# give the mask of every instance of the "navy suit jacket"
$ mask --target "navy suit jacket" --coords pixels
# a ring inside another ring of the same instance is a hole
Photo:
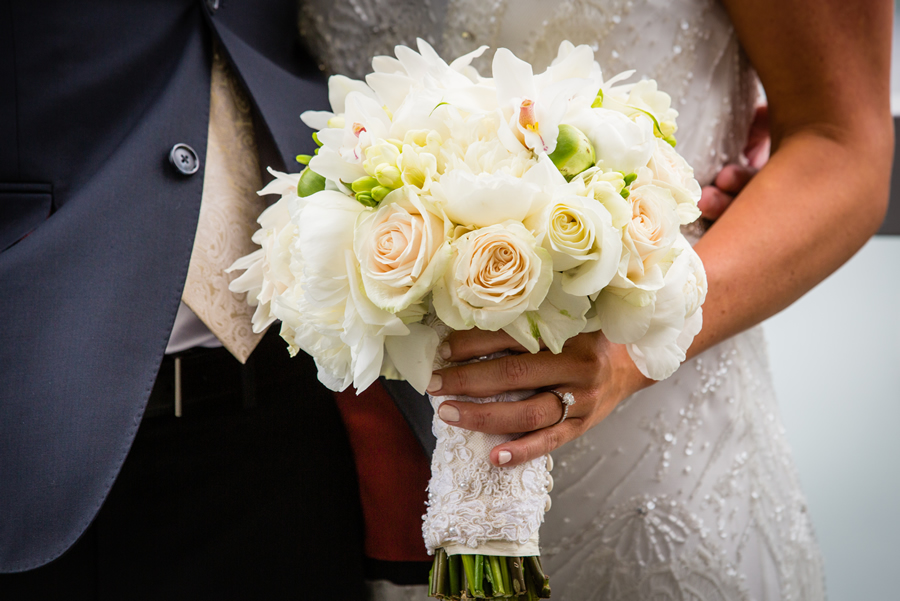
[[[297,41],[297,8],[294,0],[80,0],[0,0],[0,572],[28,570],[53,560],[74,543],[94,517],[116,477],[133,440],[165,350],[183,289],[200,206],[207,135],[212,38],[217,38],[252,100],[257,113],[263,164],[292,167],[294,154],[311,151],[310,131],[298,120],[303,109],[328,109],[325,81]],[[192,146],[200,157],[201,169],[193,176],[180,175],[168,162],[169,150],[178,142]],[[427,446],[433,444],[419,397],[400,386],[390,387],[395,396],[410,396],[412,411],[420,410],[418,433]]]

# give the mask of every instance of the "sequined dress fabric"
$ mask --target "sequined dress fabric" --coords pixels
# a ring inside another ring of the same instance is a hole
[[[822,564],[776,404],[762,331],[754,327],[685,363],[673,376],[629,398],[593,430],[554,453],[552,506],[541,529],[541,550],[556,601],[630,601],[819,600],[825,598]],[[711,182],[718,170],[740,153],[756,101],[757,83],[723,7],[711,0],[416,0],[305,0],[301,5],[301,31],[325,70],[360,78],[369,70],[368,59],[375,54],[391,54],[394,44],[413,44],[417,36],[426,39],[448,60],[482,45],[507,47],[540,71],[551,62],[562,39],[591,46],[607,78],[628,68],[657,81],[679,112],[678,151],[691,163],[702,186]],[[373,586],[373,597],[381,601],[424,598],[422,587]],[[488,75],[492,52],[475,64]]]

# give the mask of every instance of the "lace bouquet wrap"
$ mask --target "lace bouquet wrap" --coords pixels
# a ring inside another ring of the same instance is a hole
[[[328,82],[332,112],[305,112],[301,119],[316,131],[317,154],[297,158],[308,167],[298,174],[272,173],[276,178],[259,193],[282,196],[262,214],[253,240],[262,247],[229,268],[244,271],[230,286],[255,306],[254,329],[260,332],[278,319],[291,354],[302,350],[315,358],[321,381],[332,390],[365,389],[381,376],[405,380],[422,393],[432,376],[439,342],[451,329],[503,330],[529,351],[560,353],[567,338],[599,330],[613,342],[624,344],[642,374],[660,380],[677,370],[701,324],[706,281],[703,265],[679,229],[699,217],[700,188],[691,169],[675,150],[676,112],[652,79],[625,84],[632,71],[605,80],[590,48],[562,42],[557,59],[540,75],[506,49],[495,51],[492,77],[482,77],[470,64],[486,47],[446,63],[421,39],[417,51],[398,45],[394,57],[377,56],[365,82],[334,75]],[[423,532],[427,550],[435,555],[430,594],[443,599],[549,597],[549,582],[540,565],[538,530],[550,500],[549,456],[514,467],[495,467],[487,460],[491,447],[510,439],[462,430],[435,418],[436,447]],[[518,391],[474,402],[516,402],[535,391]]]

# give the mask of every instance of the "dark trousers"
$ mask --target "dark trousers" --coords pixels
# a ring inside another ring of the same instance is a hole
[[[316,381],[314,363],[304,355],[290,360],[283,341],[270,331],[244,368],[230,358],[207,358],[225,350],[187,352],[181,362],[185,401],[182,417],[175,417],[171,404],[174,375],[171,359],[163,364],[151,402],[120,475],[91,527],[67,553],[48,565],[29,572],[0,576],[0,600],[141,600],[320,599],[358,601],[364,598],[362,579],[363,531],[356,477],[347,438],[331,394]]]

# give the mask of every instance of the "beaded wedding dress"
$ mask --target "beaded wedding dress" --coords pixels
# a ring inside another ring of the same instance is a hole
[[[541,529],[542,562],[550,575],[555,601],[722,600],[819,600],[825,597],[821,562],[778,413],[760,327],[730,339],[685,364],[671,377],[622,402],[603,422],[576,441],[554,452],[552,506]],[[391,53],[395,43],[414,45],[415,37],[425,38],[448,60],[481,46],[507,47],[540,71],[554,58],[562,39],[591,46],[606,78],[629,68],[657,81],[679,111],[678,150],[693,167],[702,186],[742,149],[756,98],[757,83],[723,8],[713,0],[306,0],[301,11],[301,29],[326,70],[359,78],[369,71],[370,56]],[[424,587],[379,586],[372,590],[376,600],[424,599]],[[474,64],[489,75],[491,51]]]

